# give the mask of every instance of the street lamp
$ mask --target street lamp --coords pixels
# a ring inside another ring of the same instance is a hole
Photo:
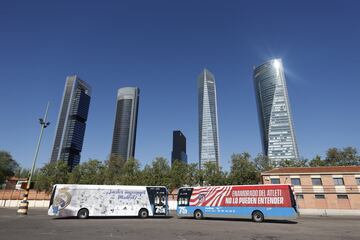
[[[42,139],[43,131],[46,127],[50,125],[50,122],[46,122],[47,115],[49,106],[49,101],[47,104],[45,113],[44,118],[40,118],[39,121],[39,122],[41,126],[40,134],[36,148],[35,155],[33,160],[32,167],[30,173],[29,180],[28,178],[26,189],[23,200],[20,203],[17,213],[23,215],[27,215],[28,209],[28,198],[30,187],[32,177],[34,172],[35,166],[39,151],[40,144]]]

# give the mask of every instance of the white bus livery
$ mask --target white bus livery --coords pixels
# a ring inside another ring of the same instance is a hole
[[[84,185],[58,184],[54,185],[48,211],[48,215],[62,217],[76,216],[82,219],[87,218],[90,216],[138,216],[142,218],[145,218],[149,216],[165,216],[169,215],[168,200],[168,192],[165,186],[132,186],[110,185]]]

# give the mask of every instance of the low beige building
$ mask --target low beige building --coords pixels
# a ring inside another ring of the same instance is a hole
[[[301,214],[332,215],[360,215],[360,166],[333,166],[329,167],[300,167],[278,168],[265,172],[261,173],[261,180],[263,184],[291,184],[295,193],[298,206]]]

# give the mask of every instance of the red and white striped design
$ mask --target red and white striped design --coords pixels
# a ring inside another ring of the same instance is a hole
[[[190,206],[220,206],[221,202],[222,202],[223,198],[229,195],[232,189],[232,186],[218,186],[214,187],[204,187],[194,188],[190,199]]]

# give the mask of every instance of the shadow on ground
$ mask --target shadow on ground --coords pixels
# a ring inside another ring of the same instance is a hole
[[[195,221],[223,221],[240,222],[254,222],[250,219],[243,219],[225,218],[206,218],[199,220],[197,220],[192,217],[182,217],[178,219],[189,219]],[[261,223],[268,223],[285,224],[298,224],[298,222],[289,220],[263,220],[265,221]]]
[[[136,219],[140,220],[155,219],[170,219],[174,217],[172,216],[159,216],[149,217],[145,219],[139,218],[141,217],[133,216],[90,216],[86,219],[80,219],[78,220],[96,219]],[[52,219],[54,220],[63,220],[78,219],[76,216],[74,217],[56,217]]]

